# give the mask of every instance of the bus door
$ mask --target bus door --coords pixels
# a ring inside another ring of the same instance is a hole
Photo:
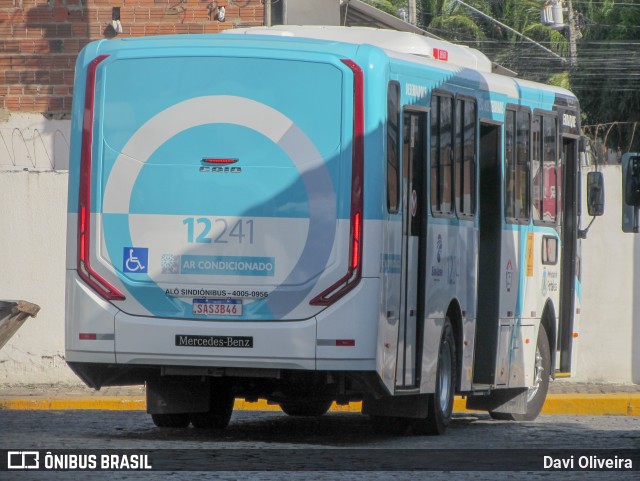
[[[579,274],[577,241],[578,197],[578,157],[577,140],[572,138],[562,138],[562,178],[559,183],[561,188],[561,210],[562,214],[561,227],[561,246],[562,251],[560,257],[561,266],[560,275],[560,310],[557,343],[558,362],[556,362],[557,370],[562,373],[571,373],[571,361],[573,326],[575,307],[575,300],[576,278]]]
[[[501,126],[497,124],[481,122],[480,126],[479,185],[479,245],[477,318],[476,345],[473,384],[493,384],[496,370],[499,334],[500,301],[501,285],[503,278],[501,255],[502,205],[501,190],[502,180],[500,147],[502,143],[501,136]],[[513,279],[505,279],[507,283]]]
[[[396,369],[396,389],[408,389],[417,387],[420,381],[417,366],[421,366],[422,338],[423,329],[426,238],[426,188],[425,181],[427,117],[425,111],[404,110],[403,119],[402,230],[400,319],[398,337],[398,355]]]

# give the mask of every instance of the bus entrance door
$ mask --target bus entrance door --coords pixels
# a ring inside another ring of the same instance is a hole
[[[574,315],[576,308],[576,282],[580,275],[579,268],[579,258],[580,254],[577,243],[578,193],[578,185],[576,181],[578,169],[578,157],[577,140],[563,137],[562,150],[562,163],[564,171],[562,177],[562,206],[561,241],[562,251],[560,256],[561,266],[560,293],[560,311],[557,338],[556,368],[557,374],[570,374],[571,370],[572,336],[574,328]]]
[[[501,126],[489,123],[481,123],[480,132],[480,174],[479,217],[480,224],[479,243],[478,292],[476,346],[482,346],[481,350],[476,348],[474,363],[474,385],[492,385],[495,381],[500,323],[499,317],[501,274],[501,233],[502,211],[501,189],[496,187],[502,185],[500,148],[501,142]]]
[[[403,117],[403,147],[402,232],[402,236],[400,316],[398,339],[398,355],[396,369],[396,389],[412,389],[418,386],[420,374],[415,366],[420,366],[420,357],[422,350],[422,343],[424,300],[426,218],[424,173],[426,160],[426,113],[418,111],[405,111]]]

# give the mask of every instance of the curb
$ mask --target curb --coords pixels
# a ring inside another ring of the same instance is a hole
[[[542,414],[567,415],[601,415],[640,416],[640,393],[612,393],[610,394],[555,394],[549,395],[542,410]],[[43,398],[0,399],[0,410],[146,410],[146,401],[144,396],[95,396],[93,397],[75,397],[51,399]],[[271,404],[262,399],[256,402],[249,402],[243,399],[236,399],[233,410],[260,411],[280,411],[280,407],[276,404]],[[346,405],[338,405],[334,403],[330,410],[334,412],[361,412],[362,402],[353,402]],[[465,409],[465,399],[456,396],[454,404],[454,412],[479,412]]]
[[[557,394],[548,396],[541,414],[584,415],[607,415],[640,416],[640,393],[620,393],[598,394]]]

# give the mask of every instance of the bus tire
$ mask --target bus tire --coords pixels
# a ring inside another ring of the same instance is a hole
[[[541,325],[539,331],[536,347],[536,355],[534,374],[534,382],[532,387],[527,391],[527,408],[525,414],[506,413],[502,413],[490,411],[489,413],[492,418],[498,420],[525,421],[531,421],[535,420],[541,411],[547,395],[551,371],[551,360],[549,344],[547,334],[545,328]]]
[[[222,381],[218,382],[213,381],[212,384],[210,407],[209,411],[201,413],[191,413],[191,423],[197,429],[223,429],[227,427],[231,418],[235,399],[233,390],[230,384]]]
[[[190,415],[187,413],[165,413],[161,414],[151,414],[152,421],[157,427],[162,428],[184,428],[188,427],[190,420]]]
[[[419,419],[413,421],[412,426],[414,434],[423,435],[441,435],[445,433],[450,423],[453,407],[457,374],[455,338],[450,320],[446,319],[442,332],[438,356],[436,383],[435,393],[428,395],[428,417]]]
[[[299,400],[295,401],[283,401],[279,403],[281,408],[284,413],[290,416],[295,416],[318,417],[324,415],[329,409],[333,401],[331,400]]]

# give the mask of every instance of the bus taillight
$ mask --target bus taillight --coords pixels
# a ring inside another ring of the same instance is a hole
[[[347,273],[333,285],[311,300],[310,305],[316,305],[327,306],[338,300],[354,288],[360,281],[362,274],[363,210],[364,178],[364,72],[355,62],[346,58],[341,61],[352,70],[354,78],[353,91],[354,102],[353,109],[352,171],[350,225],[349,260]]]
[[[351,248],[352,249],[351,258],[351,268],[356,270],[359,266],[360,262],[360,221],[360,214],[359,212],[355,214],[353,226],[353,240]]]
[[[77,268],[79,276],[100,295],[109,300],[124,300],[125,296],[92,269],[90,259],[91,234],[90,230],[91,222],[91,183],[92,149],[92,136],[95,98],[94,98],[96,71],[99,64],[109,56],[101,54],[90,63],[87,73],[82,133],[81,162],[79,184],[77,253]]]

